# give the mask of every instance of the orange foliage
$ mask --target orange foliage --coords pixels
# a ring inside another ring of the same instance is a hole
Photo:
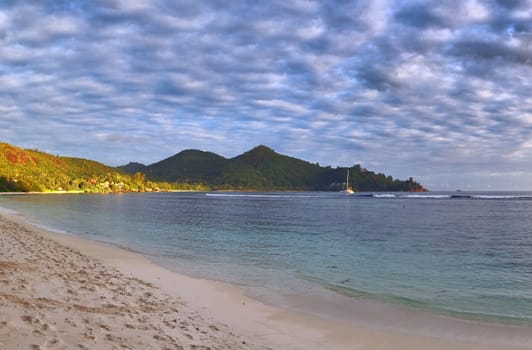
[[[23,151],[19,151],[15,149],[11,149],[7,151],[6,156],[7,160],[11,163],[20,165],[24,165],[31,161],[31,158]]]

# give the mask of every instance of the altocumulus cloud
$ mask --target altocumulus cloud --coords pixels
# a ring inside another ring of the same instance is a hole
[[[262,142],[275,150],[323,164],[350,165],[356,163],[400,177],[414,176],[432,189],[532,188],[532,0],[367,1],[151,1],[102,0],[86,1],[6,1],[0,2],[0,140],[60,154],[86,157],[117,165],[132,160],[151,163],[185,148],[207,149],[230,157]]]

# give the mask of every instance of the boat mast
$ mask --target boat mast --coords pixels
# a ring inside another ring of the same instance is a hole
[[[347,169],[347,173],[346,184],[346,190],[349,189],[349,169]]]

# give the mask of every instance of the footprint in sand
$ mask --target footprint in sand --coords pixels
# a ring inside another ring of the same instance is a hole
[[[74,327],[78,326],[77,325],[76,323],[68,318],[64,318],[66,319],[64,320],[66,324],[68,324]]]
[[[31,324],[32,322],[32,317],[27,315],[24,315],[20,317],[23,322]]]
[[[99,324],[98,326],[103,329],[109,331],[112,329],[108,326],[104,324]]]
[[[67,349],[67,347],[65,343],[60,339],[56,337],[52,337],[47,339],[43,349],[50,350],[63,349]]]
[[[51,325],[47,323],[43,323],[41,326],[41,330],[44,331],[49,331],[54,332],[56,331],[55,327],[54,327]]]
[[[37,336],[44,336],[45,334],[39,330],[38,329],[34,329],[32,332],[32,335]]]

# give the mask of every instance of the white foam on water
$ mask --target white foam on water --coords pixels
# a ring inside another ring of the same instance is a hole
[[[480,199],[532,199],[532,196],[527,196],[507,195],[473,195],[470,197]]]
[[[427,198],[438,199],[447,198],[451,198],[451,196],[449,195],[405,195],[401,197],[408,198],[420,198],[422,199]]]
[[[252,198],[320,198],[331,197],[326,195],[309,195],[287,194],[236,194],[214,193],[207,193],[204,195],[211,197],[230,197],[228,198],[234,197],[247,198],[245,197]]]

